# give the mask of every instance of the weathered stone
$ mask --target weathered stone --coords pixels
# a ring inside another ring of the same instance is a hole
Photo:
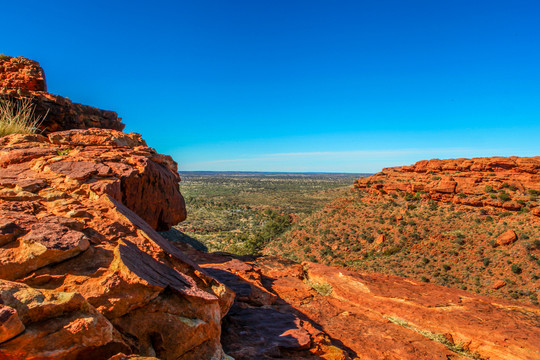
[[[497,237],[497,244],[504,246],[511,244],[517,240],[517,236],[513,229],[509,229]]]

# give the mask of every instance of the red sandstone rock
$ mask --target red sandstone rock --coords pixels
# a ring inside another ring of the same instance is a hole
[[[44,71],[37,62],[21,57],[9,57],[0,61],[0,100],[15,101],[19,99],[30,99],[35,109],[36,114],[45,117],[40,126],[46,132],[78,128],[78,129],[94,127],[121,130],[125,127],[115,112],[102,110],[92,107],[71,102],[69,99],[60,96],[47,93]]]
[[[19,89],[35,91],[47,91],[44,70],[40,67],[38,62],[27,59],[23,57],[12,57],[5,59],[0,59],[0,84],[4,91],[9,90],[19,91]]]
[[[0,358],[79,359],[106,359],[118,353],[154,356],[164,359],[222,359],[223,353],[220,342],[221,319],[232,305],[233,292],[210,276],[154,230],[167,228],[185,218],[185,208],[178,186],[179,177],[172,159],[157,154],[136,135],[101,129],[54,132],[49,137],[30,135],[12,135],[0,138],[0,234],[0,280],[0,297],[5,307],[0,308],[0,346]]]
[[[452,202],[476,207],[491,206],[504,210],[517,211],[523,208],[524,195],[530,190],[540,191],[540,157],[521,158],[517,157],[494,157],[490,158],[456,159],[441,160],[437,159],[420,161],[413,165],[383,169],[383,171],[367,178],[359,179],[353,185],[358,189],[388,193],[406,192],[411,193],[425,191],[421,198],[443,202]],[[501,199],[498,192],[506,192],[510,197],[511,202]],[[494,195],[496,199],[486,198],[490,195]],[[522,203],[516,202],[521,197]],[[493,189],[489,193],[487,189]]]
[[[497,244],[503,246],[511,244],[517,240],[517,236],[513,229],[509,229],[497,237]]]
[[[492,288],[492,289],[497,290],[505,286],[506,284],[506,282],[502,280],[497,280],[497,281],[493,283]]]
[[[25,328],[19,317],[17,312],[14,308],[0,304],[0,343],[4,342],[16,336],[22,332]]]
[[[202,254],[191,248],[190,255],[207,268],[220,268],[222,263],[230,262],[229,269],[235,268],[248,274],[260,272],[263,276],[262,286],[279,296],[276,303],[262,307],[248,305],[239,299],[225,320],[223,339],[225,348],[238,360],[253,359],[406,359],[415,360],[483,358],[495,359],[535,359],[540,349],[540,330],[535,325],[538,320],[538,307],[471,294],[463,291],[392,276],[353,271],[305,262],[303,270],[297,271],[298,264],[280,258],[262,257],[244,264],[225,255]],[[325,296],[313,289],[314,284],[327,286],[332,290]],[[232,281],[249,282],[249,277],[245,276]],[[318,327],[319,331],[310,328],[310,324]],[[258,287],[259,281],[255,277],[254,282]]]

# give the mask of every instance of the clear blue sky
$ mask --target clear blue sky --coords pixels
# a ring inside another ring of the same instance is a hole
[[[479,1],[461,0],[293,1],[216,0],[174,1],[12,1],[3,3],[1,53],[39,60],[46,72],[49,91],[83,103],[119,112],[128,131],[141,132],[151,147],[174,156],[182,170],[230,170],[375,172],[386,166],[408,164],[422,159],[503,155],[540,156],[540,1]]]

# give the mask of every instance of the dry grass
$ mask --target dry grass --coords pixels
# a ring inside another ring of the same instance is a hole
[[[10,100],[0,99],[0,136],[4,136],[16,133],[25,134],[33,134],[39,131],[39,127],[45,116],[39,116],[35,114],[35,109],[31,102],[31,99],[20,99]]]

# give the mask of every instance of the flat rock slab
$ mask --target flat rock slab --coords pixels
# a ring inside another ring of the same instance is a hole
[[[310,335],[301,325],[301,321],[298,317],[291,313],[283,313],[273,309],[257,308],[241,308],[235,305],[228,314],[224,328],[223,341],[224,346],[227,353],[234,357],[240,357],[244,358],[247,353],[258,357],[279,355],[281,349],[285,349],[296,350],[308,348],[311,342]],[[234,344],[232,347],[227,344]]]

